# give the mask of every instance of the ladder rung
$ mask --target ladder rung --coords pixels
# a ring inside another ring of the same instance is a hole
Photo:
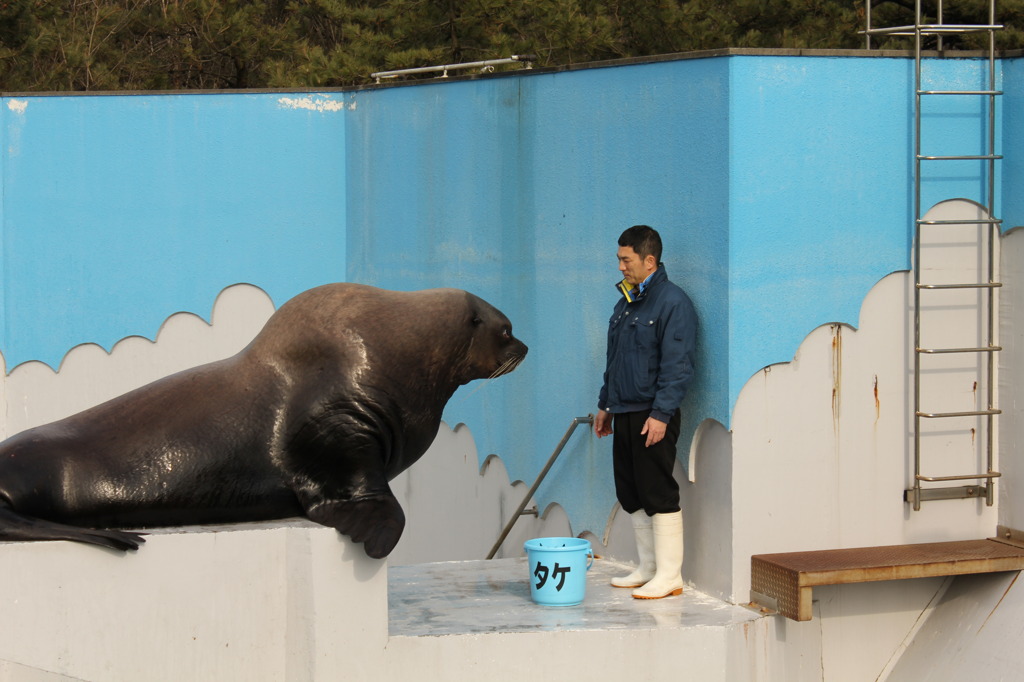
[[[945,413],[935,413],[915,412],[916,416],[926,418],[946,418],[957,417],[976,416],[997,415],[1002,414],[1002,411],[998,409],[994,409],[990,410],[961,412]]]
[[[1004,92],[999,90],[918,90],[915,94],[922,95],[969,95],[992,96],[1004,95]]]
[[[1002,282],[992,282],[988,283],[974,283],[952,284],[916,284],[917,289],[928,290],[964,289],[995,288],[1002,287]]]
[[[990,154],[992,155],[960,155],[936,156],[916,155],[917,160],[938,161],[978,160],[999,160],[1004,159],[1002,155]]]
[[[930,477],[919,475],[915,476],[916,480],[928,482],[940,482],[964,480],[987,479],[992,479],[1001,477],[1001,473],[997,472],[991,472],[984,474],[977,474],[952,476]]]
[[[997,346],[988,346],[986,347],[952,348],[936,349],[916,348],[916,352],[924,354],[937,354],[960,353],[972,353],[995,352],[1001,351],[1003,347]]]
[[[978,219],[934,220],[927,220],[919,219],[915,222],[919,225],[933,225],[937,226],[948,225],[964,225],[981,224],[998,225],[1003,223],[1002,219],[994,218]]]

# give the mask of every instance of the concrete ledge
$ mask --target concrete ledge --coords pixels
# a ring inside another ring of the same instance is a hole
[[[367,558],[361,548],[332,530],[306,522],[282,524],[259,524],[157,533],[138,552],[126,554],[68,542],[36,543],[0,543],[0,676],[5,680],[76,680],[117,681],[369,679],[380,667],[387,636],[387,563]]]
[[[677,680],[681,670],[708,682],[732,682],[750,677],[759,660],[756,654],[769,642],[771,620],[690,590],[681,598],[642,603],[608,585],[609,578],[628,567],[602,559],[588,575],[588,595],[582,607],[541,608],[530,601],[525,558],[396,566],[389,590],[387,562],[368,559],[360,547],[330,529],[298,520],[280,523],[155,531],[140,551],[128,554],[72,543],[0,543],[0,678],[5,682],[153,682],[191,680],[297,681],[446,679],[451,682],[523,680],[525,661],[543,671],[542,679],[585,676],[595,680],[619,680],[636,673],[637,661],[643,661],[645,680]]]

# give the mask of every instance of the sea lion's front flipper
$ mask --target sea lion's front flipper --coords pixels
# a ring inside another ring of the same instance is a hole
[[[36,541],[65,540],[97,545],[123,551],[138,549],[145,540],[140,534],[130,532],[76,527],[22,515],[10,509],[0,507],[0,541]]]
[[[326,501],[307,511],[309,518],[316,522],[336,529],[356,542],[362,542],[367,556],[379,559],[388,556],[397,544],[403,531],[405,523],[404,511],[390,490],[362,496],[351,500]]]

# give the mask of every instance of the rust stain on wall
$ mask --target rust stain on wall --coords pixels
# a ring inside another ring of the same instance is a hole
[[[837,323],[832,325],[833,336],[832,339],[832,408],[833,416],[834,430],[838,435],[839,429],[839,420],[841,409],[842,371],[842,342],[841,325]]]
[[[880,404],[878,386],[878,376],[874,375],[873,393],[876,412],[876,417],[875,421],[877,422],[880,416]]]

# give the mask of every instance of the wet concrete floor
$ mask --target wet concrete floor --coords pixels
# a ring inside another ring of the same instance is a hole
[[[631,566],[610,560],[596,559],[587,574],[584,601],[578,606],[542,606],[533,602],[530,593],[527,558],[479,560],[388,567],[389,632],[390,636],[434,636],[487,633],[508,633],[562,630],[569,631],[668,628],[721,627],[756,620],[761,615],[747,608],[726,603],[687,587],[682,595],[658,600],[639,600],[632,597],[629,589],[613,588],[609,582],[612,576],[628,574]]]

